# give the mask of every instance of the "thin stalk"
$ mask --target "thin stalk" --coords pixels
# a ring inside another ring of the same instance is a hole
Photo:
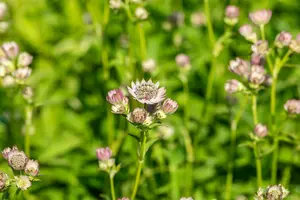
[[[257,185],[259,187],[257,188],[262,187],[262,172],[261,159],[259,153],[259,147],[255,141],[254,144],[253,148],[255,156],[256,164],[257,181]]]
[[[215,36],[211,20],[210,9],[209,4],[209,0],[204,0],[205,13],[207,25],[208,30],[209,40],[211,45],[211,49],[213,49],[215,44]]]
[[[234,119],[232,120],[231,125],[231,137],[230,150],[230,154],[229,156],[230,158],[228,166],[228,170],[226,180],[226,185],[225,198],[226,200],[230,200],[231,198],[231,193],[233,177],[234,158],[236,149],[236,139],[237,127],[241,118],[242,114],[243,113],[248,101],[248,98],[245,98],[245,102],[241,105],[239,110],[236,114]]]
[[[146,50],[146,42],[144,30],[142,26],[142,23],[141,22],[137,24],[139,36],[140,46],[140,55],[141,61],[145,60],[146,58],[147,53]]]
[[[146,154],[146,150],[147,132],[145,131],[141,131],[140,138],[139,146],[138,159],[138,166],[136,176],[135,183],[133,189],[133,191],[131,196],[131,200],[133,200],[135,199],[139,184],[140,180],[141,173],[144,163],[144,159]]]
[[[260,28],[261,36],[262,40],[265,40],[265,34],[264,25],[261,25]]]
[[[33,113],[33,109],[32,105],[28,104],[25,108],[25,136],[24,140],[25,152],[28,157],[30,157],[30,135],[32,134],[33,128],[32,117]]]
[[[257,97],[256,95],[252,95],[252,106],[253,120],[254,125],[257,125],[258,124],[257,111]]]
[[[116,200],[115,194],[114,181],[114,176],[109,175],[110,179],[110,183],[111,193],[112,200]]]
[[[205,99],[207,103],[210,99],[211,99],[213,86],[215,77],[216,69],[216,57],[213,56],[213,58],[211,62],[211,67],[208,77],[207,87],[206,90],[206,94]]]

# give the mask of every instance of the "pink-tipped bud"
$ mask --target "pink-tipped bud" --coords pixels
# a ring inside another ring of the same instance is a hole
[[[268,135],[268,131],[267,126],[266,126],[262,124],[257,124],[255,127],[254,132],[257,137],[262,138]]]
[[[249,79],[250,82],[256,87],[264,82],[266,77],[265,76],[265,70],[262,66],[258,65],[253,65],[251,68],[251,73]]]
[[[244,25],[239,28],[239,32],[245,39],[254,43],[255,41],[256,43],[257,37],[257,36],[255,32],[253,30],[252,26],[248,24],[246,24]]]
[[[228,80],[225,85],[225,90],[226,92],[231,94],[236,93],[243,90],[244,87],[243,84],[238,81],[234,79],[230,80]]]
[[[277,35],[275,41],[275,46],[279,47],[277,48],[282,48],[288,46],[289,46],[290,43],[292,39],[292,35],[288,32],[283,31]]]
[[[300,114],[300,100],[295,99],[291,99],[289,100],[285,103],[284,108],[289,114]]]
[[[18,65],[21,67],[25,67],[31,64],[32,62],[33,57],[28,53],[26,52],[24,52],[20,54],[18,58]]]
[[[250,20],[255,24],[259,26],[267,24],[270,20],[272,15],[272,11],[270,10],[265,9],[256,11],[250,13],[249,16]]]
[[[178,105],[177,102],[169,98],[165,100],[162,106],[162,109],[165,114],[172,114],[178,109]]]
[[[255,53],[259,55],[264,56],[267,54],[269,49],[268,48],[268,42],[264,40],[260,40],[258,41],[254,44],[251,47],[251,51],[252,49],[253,53]]]
[[[225,23],[231,26],[235,25],[238,21],[239,13],[239,9],[238,7],[233,5],[230,5],[226,7],[225,14],[225,20],[224,18]]]
[[[189,56],[188,56],[184,54],[178,54],[175,59],[176,60],[176,64],[181,67],[184,68],[189,68],[190,66],[190,60]]]
[[[7,42],[3,44],[2,47],[5,53],[8,57],[13,59],[14,58],[18,55],[19,51],[19,47],[17,43],[13,42]]]
[[[113,105],[118,104],[122,104],[124,99],[124,95],[122,91],[120,90],[122,89],[115,89],[110,91],[109,91],[106,97],[106,99],[109,103]]]
[[[8,155],[11,151],[12,149],[9,147],[5,148],[2,152],[2,155],[4,159],[8,159]]]
[[[24,170],[27,175],[33,176],[37,176],[39,172],[39,165],[38,161],[32,160],[28,160],[28,161],[25,167],[25,170]]]
[[[238,58],[235,59],[237,60],[231,60],[229,66],[229,70],[234,73],[240,76],[247,77],[250,73],[250,66],[248,62],[242,59]]]
[[[112,152],[110,148],[108,147],[104,148],[100,148],[96,149],[96,154],[98,159],[102,161],[105,161],[110,159],[112,155]]]
[[[264,57],[256,53],[253,53],[251,56],[251,65],[259,65],[263,66],[265,62],[265,61]]]

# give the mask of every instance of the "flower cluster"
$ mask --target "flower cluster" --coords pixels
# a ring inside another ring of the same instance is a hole
[[[20,52],[18,44],[12,41],[13,42],[5,42],[2,46],[0,50],[0,82],[2,82],[2,86],[4,87],[8,87],[13,86],[16,84],[24,84],[26,80],[31,74],[32,70],[29,66],[32,62],[33,57],[29,54],[26,52]]]
[[[4,18],[7,12],[7,7],[6,3],[2,2],[0,2],[0,33],[5,33],[7,30],[9,26],[9,24],[7,21],[6,22]]]
[[[285,103],[284,108],[289,114],[294,115],[300,115],[300,100],[292,99],[289,100]]]
[[[119,165],[116,166],[115,164],[115,160],[116,159],[112,158],[112,152],[110,148],[108,147],[104,148],[100,148],[96,149],[96,155],[99,161],[99,167],[102,171],[106,171],[111,177],[115,177],[114,176],[119,170],[121,166]]]
[[[159,83],[154,83],[150,80],[147,81],[143,80],[141,81],[132,82],[131,87],[128,87],[128,91],[134,99],[144,105],[144,107],[140,107],[134,108],[130,113],[129,105],[129,101],[127,97],[123,93],[120,89],[116,89],[109,91],[107,97],[107,101],[112,104],[112,112],[116,114],[121,114],[127,117],[128,121],[137,127],[141,129],[147,129],[151,127],[156,124],[159,124],[161,120],[172,114],[177,110],[178,106],[177,102],[169,98],[165,99],[166,95],[166,91],[163,87],[159,87]]]
[[[24,152],[19,150],[16,146],[15,146],[11,148],[9,147],[5,148],[2,152],[2,156],[7,160],[9,165],[12,169],[14,171],[20,171],[21,175],[17,176],[16,177],[15,175],[13,179],[10,179],[6,173],[0,172],[0,190],[2,191],[6,189],[14,183],[21,190],[26,190],[31,186],[33,181],[38,181],[37,177],[39,173],[39,165],[38,161],[34,160],[30,160],[25,154]]]
[[[280,183],[279,185],[275,185],[269,186],[265,190],[261,188],[260,187],[256,194],[254,198],[256,200],[282,200],[286,198],[288,196],[289,192],[288,190],[284,188]]]

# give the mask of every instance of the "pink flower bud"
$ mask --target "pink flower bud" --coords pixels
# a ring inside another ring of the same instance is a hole
[[[98,159],[102,161],[105,161],[110,159],[112,155],[112,152],[110,148],[108,147],[104,148],[100,148],[96,149],[96,154]]]
[[[234,19],[239,17],[239,9],[238,7],[233,5],[230,5],[226,7],[226,9],[225,13],[226,17],[230,19]]]
[[[265,81],[265,69],[261,66],[257,65],[253,65],[251,68],[251,73],[249,79],[252,84],[257,86],[261,84]]]
[[[276,37],[275,41],[275,45],[279,48],[282,48],[286,46],[290,46],[289,45],[292,39],[292,35],[290,33],[286,32],[282,31],[284,32],[279,33]]]
[[[39,165],[38,161],[32,160],[28,160],[28,161],[25,167],[25,170],[24,170],[27,175],[33,176],[37,176],[39,172]]]
[[[272,15],[272,11],[270,10],[265,9],[256,11],[250,13],[249,16],[250,20],[255,24],[259,26],[267,24],[270,20]]]
[[[13,76],[18,80],[20,81],[24,81],[26,79],[31,75],[32,69],[28,67],[21,67],[23,68],[18,68],[17,70],[13,72]]]
[[[169,98],[165,100],[162,106],[162,109],[165,114],[172,114],[178,109],[178,105],[176,101],[174,101]]]
[[[266,136],[267,136],[268,132],[267,126],[266,126],[262,124],[258,124],[255,126],[254,133],[255,133],[257,137],[262,138]]]
[[[129,121],[133,123],[142,124],[145,122],[148,117],[149,114],[148,113],[144,108],[136,108],[129,114],[128,119]]]
[[[0,192],[1,192],[5,189],[7,180],[9,179],[8,175],[6,173],[0,172]]]
[[[189,68],[190,66],[190,59],[187,55],[183,54],[179,54],[177,55],[175,61],[176,59],[176,64],[181,67],[184,68]]]
[[[251,56],[251,64],[254,65],[259,65],[263,66],[265,61],[263,56],[259,55],[261,54],[253,53]]]
[[[257,38],[257,36],[255,32],[253,30],[252,26],[248,24],[244,24],[246,25],[241,26],[239,29],[240,34],[247,40],[252,42],[256,42]]]
[[[225,85],[225,90],[226,92],[231,94],[236,93],[242,90],[243,90],[243,85],[238,81],[234,79],[230,80],[228,80]]]
[[[24,67],[30,65],[32,62],[33,57],[29,54],[26,52],[24,52],[20,54],[18,58],[18,65],[22,67]]]
[[[3,44],[2,47],[6,55],[10,58],[14,58],[18,55],[19,51],[19,45],[18,47],[17,43],[13,42],[7,42]]]
[[[109,103],[113,105],[118,104],[122,104],[124,100],[124,95],[122,91],[120,90],[122,89],[115,89],[110,91],[109,91],[106,97],[106,99]]]
[[[9,147],[5,148],[2,152],[2,155],[4,159],[8,159],[8,155],[11,151],[12,149]]]
[[[289,100],[285,103],[284,108],[288,113],[293,114],[300,114],[300,100],[295,99],[291,99]]]
[[[234,73],[240,76],[247,77],[250,73],[250,66],[248,62],[242,59],[238,58],[235,59],[237,60],[231,60],[229,66],[229,70]]]
[[[206,24],[206,18],[204,13],[200,12],[195,12],[194,14],[193,12],[190,18],[190,20],[193,26],[195,27],[199,27]]]

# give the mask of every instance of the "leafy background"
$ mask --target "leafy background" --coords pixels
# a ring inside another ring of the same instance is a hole
[[[205,199],[223,199],[225,187],[230,138],[230,112],[236,110],[242,97],[236,96],[234,107],[229,102],[223,88],[226,80],[233,77],[227,70],[229,60],[237,56],[249,59],[250,45],[237,32],[237,26],[233,36],[216,62],[217,69],[212,99],[206,108],[208,115],[202,116],[205,92],[210,65],[211,56],[206,26],[196,28],[191,25],[190,14],[196,11],[203,11],[203,1],[193,0],[157,0],[147,1],[145,5],[150,14],[149,20],[143,23],[147,41],[147,57],[156,59],[158,69],[152,74],[144,74],[141,69],[139,49],[139,38],[136,26],[129,21],[124,12],[111,11],[108,24],[103,27],[103,6],[106,1],[90,0],[8,0],[10,25],[9,31],[1,37],[2,41],[14,40],[19,43],[21,48],[34,56],[33,67],[34,71],[29,83],[35,87],[37,108],[34,113],[34,124],[37,132],[32,138],[32,158],[38,159],[41,164],[41,182],[36,184],[25,195],[27,199],[109,199],[108,175],[99,171],[94,149],[101,146],[111,146],[118,162],[122,164],[122,168],[116,177],[116,188],[117,196],[129,196],[134,178],[136,166],[136,142],[126,135],[134,130],[122,117],[112,115],[105,97],[108,90],[121,86],[125,87],[133,80],[151,77],[154,81],[158,81],[167,88],[168,96],[178,101],[180,106],[179,111],[167,121],[168,126],[174,127],[175,133],[170,139],[157,142],[149,153],[138,193],[138,199],[178,199],[182,196],[193,196],[196,200]],[[288,0],[264,0],[260,1],[246,0],[230,1],[241,8],[240,24],[248,23],[247,12],[261,8],[269,8],[273,10],[272,22],[267,26],[267,37],[271,40],[283,29],[297,35],[300,25],[299,16],[300,1]],[[18,92],[0,89],[1,99],[0,148],[15,144],[23,146],[22,130],[24,102]],[[233,192],[234,199],[243,194],[251,199],[256,190],[255,169],[253,153],[248,147],[238,147],[235,162]],[[290,199],[300,199],[300,157],[294,145],[283,142],[280,149],[279,166],[279,178],[291,191]],[[277,94],[278,123],[281,123],[284,102],[290,98],[300,98],[300,67],[284,68],[280,76]],[[179,77],[180,72],[175,62],[175,56],[179,53],[185,53],[191,57],[192,67],[188,75],[190,92],[187,106],[184,102],[183,87]],[[223,35],[224,27],[223,19],[225,7],[231,2],[220,0],[210,0],[213,24],[217,36]],[[248,135],[253,128],[250,107],[248,106],[238,127],[238,144],[247,141]],[[186,168],[187,159],[182,134],[184,127],[188,127],[194,148],[195,157],[193,172]],[[259,120],[266,124],[269,119],[269,88],[259,94]],[[185,12],[185,24],[166,32],[161,25],[175,11]],[[270,177],[271,156],[267,155],[263,162],[263,175],[266,186]],[[287,131],[299,134],[300,127],[299,121],[289,121],[284,125]],[[187,122],[182,120],[183,108],[188,109],[190,116]],[[1,158],[1,170],[9,172],[6,162]],[[299,57],[294,55],[293,62],[299,64]],[[180,44],[174,44],[180,38]],[[192,179],[193,185],[187,184]],[[156,130],[151,134],[158,134]]]

